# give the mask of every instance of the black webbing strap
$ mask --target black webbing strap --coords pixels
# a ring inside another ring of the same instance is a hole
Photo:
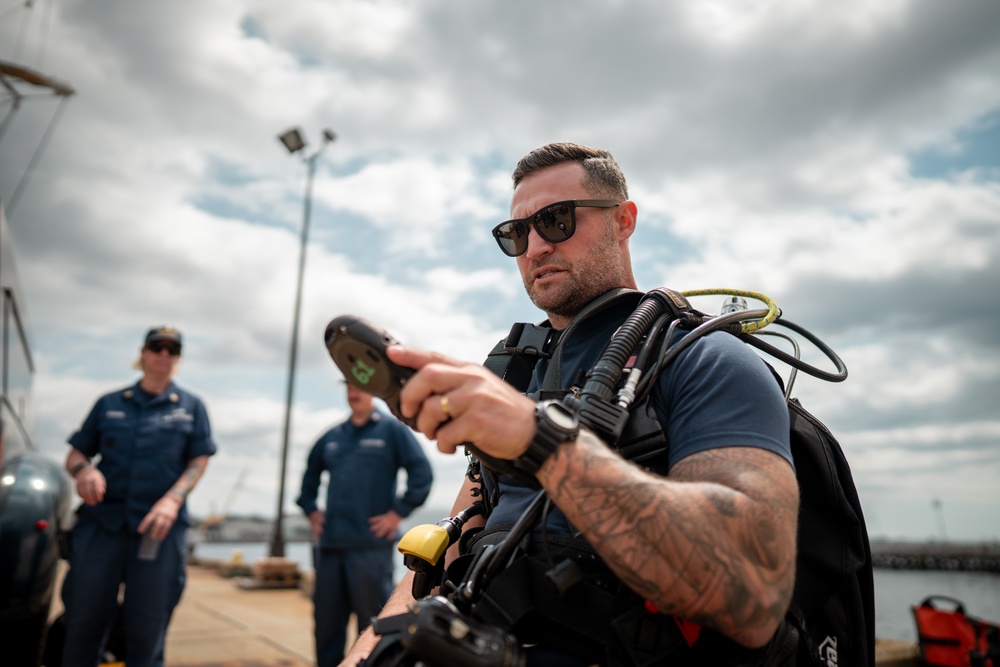
[[[523,392],[528,388],[535,365],[540,358],[548,358],[556,346],[560,337],[559,332],[549,327],[547,321],[539,325],[527,323],[515,323],[506,337],[498,343],[489,354],[483,365],[509,384]]]
[[[609,620],[618,604],[615,595],[596,586],[580,583],[562,595],[558,594],[553,583],[545,576],[550,567],[537,558],[525,556],[516,559],[496,576],[475,606],[474,614],[478,619],[510,630],[531,612],[550,619],[571,619],[574,633],[589,637],[605,645],[610,638],[611,631]],[[589,613],[579,613],[584,609]]]
[[[552,361],[547,370],[540,389],[544,391],[559,391],[563,389],[561,377],[561,366],[563,343],[567,340],[578,325],[590,317],[612,306],[622,302],[628,297],[634,298],[636,306],[646,293],[628,288],[615,288],[605,293],[593,300],[578,313],[562,333],[558,344],[552,355]]]
[[[634,295],[637,304],[645,293],[626,288],[615,288],[594,299],[576,315],[566,329],[560,332],[551,328],[547,320],[538,325],[527,323],[515,323],[506,337],[494,346],[483,365],[495,374],[522,392],[526,391],[530,383],[534,367],[539,359],[554,357],[553,365],[548,369],[546,383],[542,390],[548,392],[561,391],[561,344],[578,324],[593,315],[619,302],[624,295]]]
[[[476,604],[474,614],[478,620],[517,632],[521,641],[535,642],[607,665],[642,667],[651,667],[667,664],[673,656],[679,665],[690,665],[692,660],[683,661],[688,645],[673,618],[648,611],[631,596],[623,597],[595,584],[582,581],[559,594],[550,578],[551,568],[538,557],[524,556],[514,561],[496,577]],[[734,661],[722,664],[738,664]]]

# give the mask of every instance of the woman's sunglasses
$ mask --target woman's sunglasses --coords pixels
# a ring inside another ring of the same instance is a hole
[[[554,203],[542,208],[527,218],[509,220],[500,224],[493,229],[492,233],[502,251],[508,256],[516,257],[525,253],[528,247],[528,234],[532,225],[541,238],[550,243],[560,243],[572,237],[576,228],[575,209],[579,207],[612,208],[619,205],[617,201],[602,199],[571,200]]]
[[[145,346],[149,350],[154,354],[158,354],[164,350],[167,350],[170,356],[179,356],[181,352],[181,348],[177,344],[161,341],[154,341]]]

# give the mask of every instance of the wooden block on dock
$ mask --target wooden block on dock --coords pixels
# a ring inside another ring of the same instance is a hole
[[[259,559],[252,567],[249,572],[234,573],[237,578],[236,584],[239,588],[251,590],[258,589],[293,588],[298,587],[302,574],[299,569],[297,562],[286,558],[268,557]]]
[[[877,639],[875,646],[875,662],[877,667],[917,667],[919,654],[918,648],[915,643],[891,640]]]
[[[283,579],[269,579],[254,577],[238,577],[234,579],[236,587],[243,590],[267,590],[290,589],[298,588],[297,582],[293,580]]]
[[[255,577],[270,578],[282,578],[292,576],[297,577],[300,575],[297,561],[291,560],[286,558],[272,557],[258,559],[253,566],[253,574]]]

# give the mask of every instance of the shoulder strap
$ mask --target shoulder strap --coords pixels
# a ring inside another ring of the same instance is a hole
[[[544,391],[558,391],[563,389],[561,378],[561,364],[563,344],[579,324],[596,314],[631,297],[633,297],[636,306],[646,293],[628,288],[615,288],[603,294],[590,302],[576,315],[568,326],[563,330],[553,354],[552,362],[547,370],[540,389]]]
[[[566,329],[561,332],[552,328],[547,320],[538,325],[527,323],[515,323],[506,337],[498,342],[490,352],[483,365],[520,391],[526,391],[530,383],[533,370],[539,359],[555,357],[546,375],[544,390],[561,390],[561,344],[579,323],[610,306],[620,302],[620,297],[633,296],[637,303],[645,293],[627,288],[615,288],[593,300],[577,314]]]
[[[535,365],[540,358],[549,358],[558,341],[559,332],[549,327],[547,321],[539,325],[527,323],[515,323],[506,337],[498,342],[488,356],[483,365],[504,380],[522,392],[526,391]]]

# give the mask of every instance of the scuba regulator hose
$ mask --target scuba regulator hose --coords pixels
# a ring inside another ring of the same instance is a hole
[[[443,574],[443,558],[447,549],[461,537],[463,528],[469,519],[484,514],[485,508],[482,502],[477,501],[453,517],[447,517],[436,524],[423,524],[408,530],[398,543],[397,550],[404,556],[404,565],[415,573],[412,588],[413,597],[419,599],[427,595],[431,589],[439,585]]]
[[[846,366],[836,352],[810,331],[782,317],[780,310],[771,298],[759,292],[724,288],[689,290],[681,293],[686,296],[725,295],[750,298],[761,301],[768,305],[768,315],[762,319],[741,324],[741,332],[737,334],[740,339],[796,369],[828,382],[840,382],[846,379],[848,372]],[[795,352],[793,356],[750,335],[759,332],[763,327],[773,323],[790,329],[810,342],[832,362],[836,369],[835,373],[827,372],[800,360],[798,344],[789,336],[774,332],[765,333],[780,336],[792,342]],[[736,311],[743,315],[742,320],[753,319],[758,311]]]
[[[758,292],[730,289],[715,289],[678,292],[663,287],[647,293],[611,339],[593,367],[577,397],[569,396],[564,400],[577,414],[581,424],[612,445],[619,441],[629,417],[629,408],[646,398],[662,371],[698,339],[714,331],[724,331],[790,366],[792,370],[785,396],[788,401],[796,370],[827,381],[840,382],[847,378],[847,366],[832,349],[808,330],[783,318],[777,304],[769,297]],[[504,568],[544,514],[547,498],[545,490],[539,490],[501,543],[486,547],[456,591],[452,602],[469,609],[496,573]],[[475,507],[423,529],[408,545],[409,559],[406,565],[422,576],[424,587],[440,576],[440,558],[457,537],[466,520],[482,512],[482,507]],[[749,310],[744,306],[715,317],[693,309],[685,296],[726,295],[752,298],[766,303],[767,309]],[[761,330],[772,324],[784,326],[808,340],[833,363],[837,372],[824,371],[801,360],[799,345],[792,336],[779,332]],[[779,336],[790,342],[794,351],[793,356],[759,339],[761,335]],[[688,334],[674,341],[677,329],[684,329]],[[625,373],[629,375],[621,389],[616,391]],[[638,460],[642,454],[629,453],[627,458]],[[498,471],[506,474],[509,464]],[[403,552],[406,535],[399,545]]]
[[[614,336],[589,374],[578,398],[569,400],[577,411],[581,424],[614,443],[620,437],[628,417],[628,408],[649,394],[661,372],[700,337],[717,330],[725,331],[791,367],[793,372],[785,395],[788,400],[797,370],[826,381],[839,382],[847,378],[847,366],[832,349],[808,330],[783,318],[775,300],[759,292],[722,288],[678,292],[665,288],[658,288],[648,293]],[[756,299],[767,305],[767,309],[749,310],[744,308],[716,316],[709,315],[691,308],[685,296],[726,295]],[[833,363],[836,373],[825,371],[801,360],[798,342],[786,334],[762,330],[770,324],[781,325],[799,334],[811,343]],[[759,334],[779,336],[791,341],[795,352],[791,355],[761,340]],[[635,360],[624,386],[615,397],[615,392],[628,361],[634,354]],[[675,342],[672,336],[677,328],[688,330],[688,334]]]

